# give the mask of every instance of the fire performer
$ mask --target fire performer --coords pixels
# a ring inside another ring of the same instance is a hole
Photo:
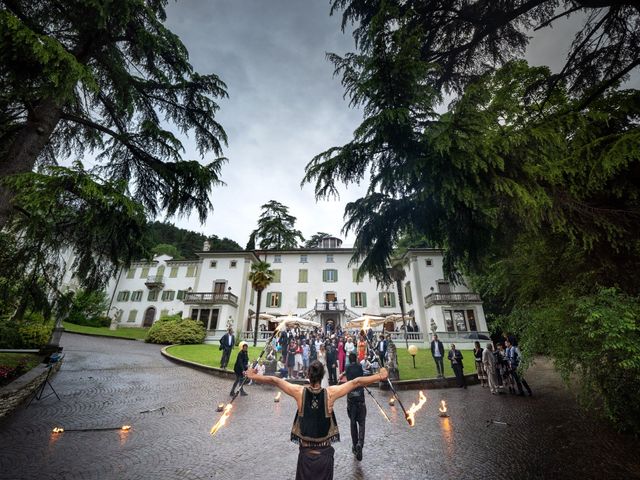
[[[277,377],[265,376],[258,376],[256,369],[249,369],[246,376],[254,382],[272,384],[296,400],[297,408],[291,432],[291,440],[300,446],[295,480],[332,480],[334,467],[334,449],[331,444],[340,440],[339,431],[333,410],[334,402],[339,398],[360,387],[364,387],[377,382],[384,381],[387,377],[387,370],[382,368],[378,374],[365,377],[359,377],[342,384],[324,388],[320,385],[326,369],[319,361],[313,361],[309,368],[308,376],[310,385],[304,386],[291,384]]]
[[[238,353],[234,367],[234,372],[236,376],[236,379],[231,389],[230,396],[234,397],[236,395],[235,392],[236,386],[240,385],[240,395],[244,396],[248,395],[244,390],[244,372],[247,371],[249,365],[248,348],[248,344],[245,342],[241,342],[241,351]]]

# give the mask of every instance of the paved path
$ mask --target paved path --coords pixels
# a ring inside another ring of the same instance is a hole
[[[231,422],[213,438],[207,433],[218,417],[214,405],[228,400],[230,381],[177,365],[159,355],[160,347],[139,342],[64,334],[65,364],[52,382],[62,400],[50,397],[18,411],[0,422],[0,479],[154,479],[293,479],[297,447],[287,440],[295,404],[287,397],[277,404],[273,402],[274,391],[266,387],[249,387],[250,396],[237,398]],[[338,401],[336,410],[344,441],[336,445],[335,479],[475,479],[495,478],[516,479],[640,479],[640,441],[618,435],[582,415],[548,364],[539,364],[529,375],[535,397],[492,396],[480,386],[427,392],[428,404],[418,416],[416,427],[410,429],[396,411],[391,410],[392,424],[384,422],[370,399],[364,460],[358,463],[351,453],[345,399]],[[131,423],[133,430],[126,434],[118,431],[67,432],[56,437],[49,432],[56,424],[67,429],[113,427]],[[445,421],[437,416],[437,404],[442,398],[450,405],[451,418]],[[400,392],[405,404],[417,399],[417,392]],[[385,403],[389,395],[374,390],[374,394]],[[490,419],[508,422],[509,426],[485,423]],[[166,412],[138,413],[163,406]]]

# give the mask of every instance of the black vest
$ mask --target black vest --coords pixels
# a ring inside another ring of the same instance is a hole
[[[296,412],[291,432],[291,441],[301,444],[303,446],[316,447],[327,446],[340,440],[338,428],[334,413],[328,411],[327,391],[323,388],[316,393],[309,387],[305,387],[303,391],[302,402],[302,412]]]

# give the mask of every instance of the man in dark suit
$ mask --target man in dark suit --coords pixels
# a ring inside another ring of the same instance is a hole
[[[236,386],[240,386],[240,395],[243,396],[249,395],[244,391],[243,385],[244,377],[244,373],[248,368],[249,364],[248,351],[248,344],[245,342],[241,342],[241,349],[238,353],[234,367],[234,372],[236,376],[236,379],[231,389],[230,396],[235,396],[235,392]]]
[[[230,358],[231,352],[235,344],[235,338],[233,334],[233,329],[229,327],[228,331],[224,334],[220,340],[220,345],[219,349],[223,351],[221,361],[220,368],[226,369]]]
[[[329,381],[329,385],[337,385],[337,376],[336,372],[337,364],[337,350],[333,339],[328,344],[326,354],[326,359],[328,371]]]
[[[352,444],[352,452],[355,454],[358,461],[362,461],[362,452],[364,444],[366,416],[367,412],[364,392],[364,388],[358,388],[347,394],[347,411],[350,421]],[[352,352],[349,356],[350,363],[346,368],[343,374],[349,381],[365,375],[362,366],[357,360],[356,354]]]
[[[380,367],[384,367],[385,366],[385,362],[387,351],[387,342],[384,338],[384,335],[381,334],[379,337],[379,341],[376,347],[376,353],[377,357],[375,358],[379,357]]]
[[[438,336],[434,335],[430,345],[432,356],[437,368],[437,374],[438,378],[444,378],[444,365],[443,367],[444,350],[443,343],[438,340]]]
[[[454,344],[451,344],[450,350],[448,354],[448,358],[451,362],[451,366],[455,374],[457,381],[459,387],[467,389],[466,381],[463,370],[463,356],[461,352],[457,350]]]

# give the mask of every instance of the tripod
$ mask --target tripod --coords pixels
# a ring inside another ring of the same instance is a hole
[[[42,382],[36,389],[34,393],[28,403],[26,407],[27,409],[35,398],[39,401],[52,395],[56,396],[59,401],[60,398],[55,390],[51,384],[49,378],[50,378],[53,366],[58,362],[61,361],[64,356],[63,354],[54,361],[50,362],[47,366],[47,374]],[[45,395],[43,395],[45,390],[48,385],[51,391]]]

